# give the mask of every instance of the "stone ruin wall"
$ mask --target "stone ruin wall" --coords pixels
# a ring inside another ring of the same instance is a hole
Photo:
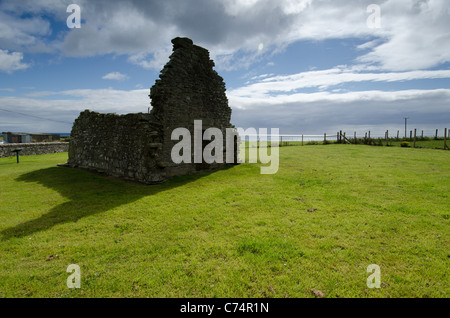
[[[69,160],[67,165],[86,169],[129,180],[134,180],[145,183],[157,183],[165,180],[165,173],[158,165],[162,149],[162,143],[161,124],[154,121],[153,116],[143,113],[122,115],[97,113],[86,110],[76,119],[71,134],[69,150]]]
[[[102,114],[85,110],[75,121],[72,129],[69,150],[69,159],[65,166],[84,168],[109,175],[150,184],[162,182],[173,176],[195,173],[199,171],[220,169],[226,166],[226,148],[224,144],[224,163],[207,164],[203,163],[194,163],[192,150],[192,163],[174,164],[171,158],[172,148],[179,140],[170,140],[173,129],[184,127],[190,131],[193,141],[194,131],[194,120],[202,120],[202,130],[212,127],[219,128],[225,137],[227,128],[233,127],[230,122],[231,112],[225,92],[225,83],[213,68],[215,63],[210,59],[208,50],[193,44],[192,40],[185,38],[176,38],[172,40],[173,52],[160,74],[159,78],[149,92],[153,108],[149,114],[138,113],[125,115],[109,114]],[[235,161],[237,163],[237,148],[235,144]]]
[[[16,153],[11,151],[17,148],[23,149],[19,152],[19,156],[33,155],[50,154],[54,153],[67,152],[69,148],[69,142],[36,142],[34,143],[16,143],[0,144],[0,157],[9,157],[16,156]]]
[[[170,156],[172,148],[178,141],[171,141],[171,134],[174,129],[181,127],[187,128],[191,132],[192,140],[194,135],[194,120],[202,119],[202,130],[212,127],[219,128],[225,137],[225,129],[232,127],[230,122],[231,116],[231,109],[228,105],[223,78],[213,69],[214,63],[210,58],[208,50],[193,44],[190,39],[182,38],[173,39],[173,52],[170,59],[161,72],[160,77],[151,89],[150,94],[152,109],[151,114],[158,118],[163,125],[163,156],[166,160],[169,176],[173,175],[188,174],[197,171],[212,169],[218,169],[224,166],[220,164],[207,165],[203,164],[173,164]],[[194,162],[192,153],[192,162]]]

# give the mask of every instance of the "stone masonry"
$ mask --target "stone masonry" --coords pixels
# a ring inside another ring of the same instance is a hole
[[[33,155],[50,154],[54,153],[67,152],[69,147],[69,142],[36,142],[34,143],[16,143],[0,144],[0,157],[7,157],[16,156],[16,153],[11,151],[18,148],[23,149],[19,153],[20,156]]]
[[[210,59],[208,50],[193,44],[192,40],[185,38],[176,38],[172,40],[173,50],[168,62],[164,67],[150,92],[152,109],[149,114],[137,113],[123,115],[111,114],[102,114],[86,110],[75,120],[71,134],[69,149],[69,158],[66,166],[83,168],[113,176],[149,184],[162,182],[173,176],[191,174],[200,171],[221,169],[227,165],[225,158],[227,150],[224,143],[224,163],[192,163],[174,163],[171,158],[172,147],[180,141],[171,139],[172,131],[177,128],[187,128],[194,138],[194,120],[202,120],[202,131],[212,127],[220,129],[225,137],[227,128],[233,128],[230,122],[231,112],[225,92],[225,83],[213,68],[215,63]],[[234,150],[234,163],[237,163],[237,137]]]

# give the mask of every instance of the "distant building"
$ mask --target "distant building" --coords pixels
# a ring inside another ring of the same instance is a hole
[[[51,142],[60,141],[60,135],[58,134],[31,133],[15,132],[2,132],[3,138],[3,142],[6,143],[24,143],[47,142]]]

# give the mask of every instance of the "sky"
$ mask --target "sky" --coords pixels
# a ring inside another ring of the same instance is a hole
[[[395,135],[397,130],[404,134],[404,117],[408,118],[408,131],[415,128],[431,136],[438,128],[441,135],[450,125],[450,1],[446,0],[202,0],[129,1],[0,0],[0,131],[69,133],[80,112],[86,109],[106,113],[124,113],[148,112],[150,106],[149,91],[172,52],[171,38],[189,37],[197,44],[209,50],[217,72],[224,78],[229,105],[232,109],[232,124],[242,128],[278,128],[281,134],[331,135],[340,130],[361,135],[370,130],[373,136],[383,136],[386,129]],[[73,26],[78,22],[72,3],[79,7],[79,28]]]

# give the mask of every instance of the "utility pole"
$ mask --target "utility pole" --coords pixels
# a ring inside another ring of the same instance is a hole
[[[410,119],[405,117],[404,120],[405,118],[405,139],[407,136],[407,119]]]

